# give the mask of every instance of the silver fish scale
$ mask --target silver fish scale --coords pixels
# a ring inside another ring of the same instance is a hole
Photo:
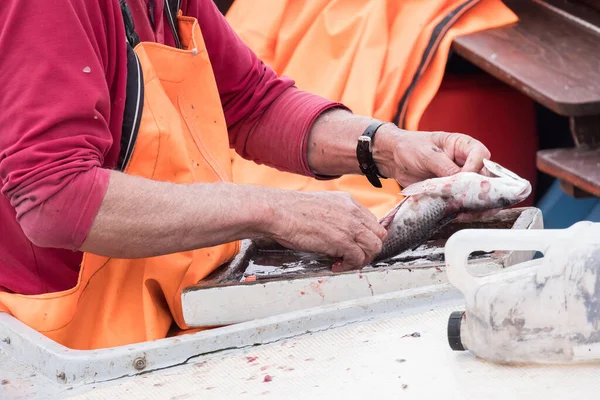
[[[381,261],[398,255],[417,246],[430,238],[439,227],[439,223],[445,216],[449,204],[442,198],[423,197],[418,200],[414,198],[409,199],[401,207],[398,211],[388,231],[388,236],[384,242],[382,250],[374,261]],[[405,212],[404,207],[414,207],[414,202],[418,202],[418,209],[414,212]]]

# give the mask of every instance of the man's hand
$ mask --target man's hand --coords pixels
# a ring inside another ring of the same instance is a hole
[[[387,232],[377,221],[375,216],[346,193],[335,192],[319,193],[288,191],[269,187],[220,183],[182,185],[150,180],[111,171],[108,189],[98,214],[81,250],[110,257],[125,258],[137,258],[150,257],[212,246],[240,239],[268,237],[291,249],[328,255],[334,258],[341,258],[347,268],[358,268],[370,263],[380,251]]]
[[[414,132],[400,129],[391,123],[379,127],[374,139],[373,156],[379,171],[388,178],[394,178],[403,186],[429,178],[447,176],[463,171],[480,172],[483,167],[483,158],[490,158],[490,152],[482,143],[466,135],[456,133],[436,132]],[[346,174],[360,174],[356,153],[357,139],[374,119],[353,115],[348,110],[334,109],[323,113],[316,121],[310,133],[307,158],[309,165],[316,174],[334,176]]]
[[[359,268],[370,263],[381,250],[383,241],[387,234],[386,229],[381,226],[373,214],[353,199],[348,193],[340,192],[301,192],[279,191],[269,198],[269,205],[272,211],[265,221],[268,234],[279,243],[284,246],[295,250],[307,251],[342,259],[341,270]]]
[[[480,142],[466,135],[456,133],[436,132],[420,132],[404,131],[391,124],[387,124],[379,128],[374,143],[374,158],[380,172],[384,175],[395,179],[403,186],[434,177],[440,177],[453,175],[459,172],[480,172],[483,168],[483,159],[491,156],[489,150]]]

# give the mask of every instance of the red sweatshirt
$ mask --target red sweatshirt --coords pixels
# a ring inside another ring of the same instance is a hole
[[[119,152],[126,80],[126,49],[124,29],[118,0],[56,0],[41,2],[33,0],[3,0],[0,12],[0,184],[0,289],[29,295],[68,289],[76,284],[82,253],[76,251],[84,241],[106,191],[110,169],[115,167]],[[324,110],[338,104],[295,89],[293,80],[278,77],[251,52],[234,33],[211,0],[182,0],[183,14],[198,18],[214,71],[229,131],[231,146],[244,157],[288,171],[310,175],[306,160],[306,136],[314,119]],[[129,0],[139,39],[173,45],[174,41],[164,15],[162,0]]]

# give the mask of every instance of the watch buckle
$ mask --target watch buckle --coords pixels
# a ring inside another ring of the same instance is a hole
[[[357,139],[361,142],[368,142],[369,153],[370,152],[372,152],[372,142],[371,137],[362,135]]]

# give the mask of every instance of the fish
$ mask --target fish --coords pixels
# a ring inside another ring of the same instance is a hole
[[[388,232],[382,245],[382,249],[372,263],[384,262],[409,250],[414,250],[434,235],[437,231],[460,215],[467,213],[495,213],[503,208],[515,205],[523,201],[531,194],[532,188],[530,182],[489,159],[483,159],[484,167],[482,173],[470,172],[460,172],[451,176],[427,179],[407,186],[401,192],[405,197],[378,221]]]

